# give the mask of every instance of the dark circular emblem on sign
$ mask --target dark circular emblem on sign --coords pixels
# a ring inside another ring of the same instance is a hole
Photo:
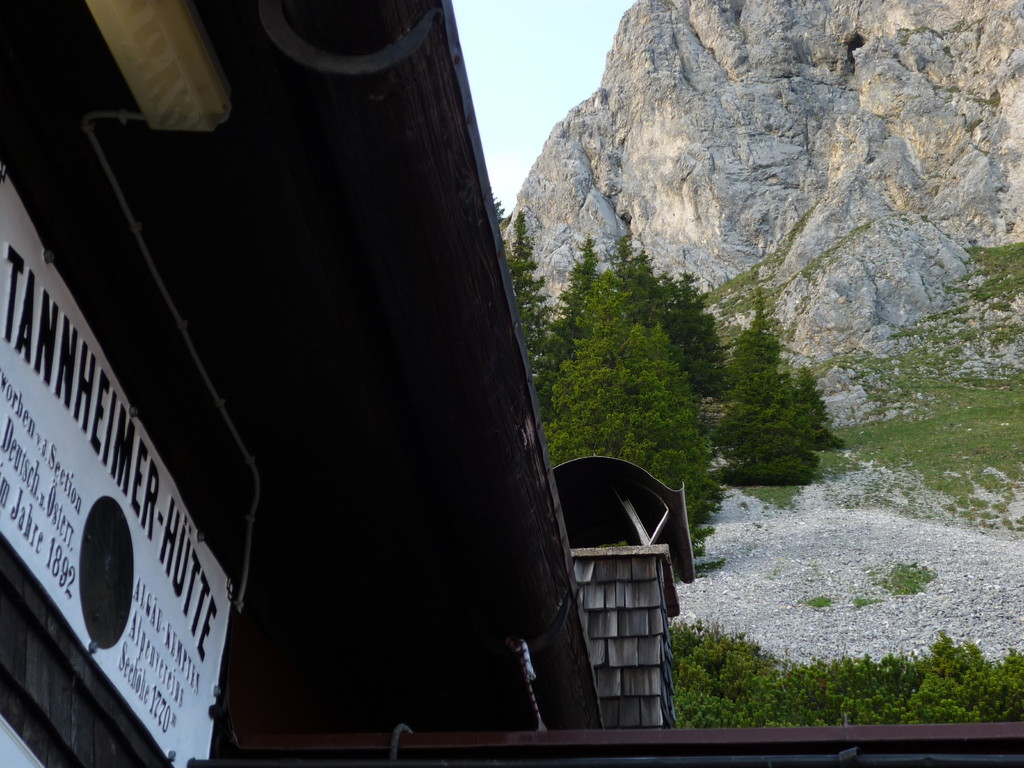
[[[80,560],[80,596],[86,627],[90,637],[99,648],[110,648],[118,642],[124,630],[130,613],[134,575],[133,549],[129,527],[120,505],[112,497],[101,497],[92,505],[85,523]]]

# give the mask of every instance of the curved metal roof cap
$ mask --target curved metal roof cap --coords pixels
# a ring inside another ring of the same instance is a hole
[[[638,487],[658,498],[669,510],[669,518],[661,539],[670,546],[674,566],[684,583],[693,583],[695,575],[691,540],[686,512],[685,487],[675,490],[662,483],[640,466],[624,460],[603,456],[593,456],[571,460],[557,466],[553,470],[561,503],[568,536],[572,547],[614,543],[613,541],[597,542],[585,539],[602,526],[625,524],[625,515],[619,516],[610,509],[611,490],[618,491],[624,484]]]

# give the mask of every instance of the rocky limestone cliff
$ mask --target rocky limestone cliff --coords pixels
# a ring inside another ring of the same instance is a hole
[[[600,89],[555,127],[519,195],[516,210],[524,210],[548,290],[556,296],[585,236],[591,235],[606,249],[627,231],[664,271],[692,271],[708,289],[751,269],[772,292],[791,352],[799,359],[817,362],[848,351],[889,352],[892,334],[949,305],[945,287],[971,271],[967,247],[1024,241],[1024,0],[639,0],[623,17]]]

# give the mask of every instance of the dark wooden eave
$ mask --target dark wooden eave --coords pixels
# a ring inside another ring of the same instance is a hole
[[[553,638],[533,651],[541,711],[549,728],[598,728],[596,697],[576,612],[558,610],[573,595],[566,542],[499,246],[450,6],[437,0],[304,0],[284,3],[295,30],[323,49],[352,54],[385,47],[435,7],[445,14],[413,56],[384,74],[353,79],[314,72],[287,59],[266,38],[254,0],[209,0],[196,4],[232,88],[233,115],[211,135],[168,134],[112,123],[96,127],[172,295],[263,476],[247,615],[318,707],[306,727],[343,731],[386,730],[403,721],[417,730],[511,730],[533,723],[518,665],[499,650],[506,636]],[[132,107],[131,99],[83,4],[41,0],[0,9],[0,152],[70,285],[216,553],[237,579],[251,488],[248,472],[195,373],[78,125],[87,110]],[[293,704],[270,689],[266,705],[288,711]]]

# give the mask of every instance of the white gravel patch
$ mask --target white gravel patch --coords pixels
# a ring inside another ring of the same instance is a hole
[[[975,527],[949,518],[941,511],[943,500],[916,486],[910,477],[870,466],[837,479],[803,489],[790,509],[777,509],[735,490],[730,492],[713,524],[716,532],[707,540],[705,561],[725,558],[725,564],[690,585],[678,584],[681,621],[714,624],[731,633],[742,633],[774,655],[799,661],[869,655],[876,660],[890,653],[922,653],[945,631],[956,642],[973,641],[988,658],[1002,658],[1012,649],[1024,652],[1024,539],[1019,534]],[[935,571],[936,577],[921,594],[896,597],[875,584],[873,573],[884,572],[899,563],[915,563]],[[833,599],[830,607],[816,609],[800,603],[821,596]],[[858,608],[853,603],[857,598],[882,601]]]

